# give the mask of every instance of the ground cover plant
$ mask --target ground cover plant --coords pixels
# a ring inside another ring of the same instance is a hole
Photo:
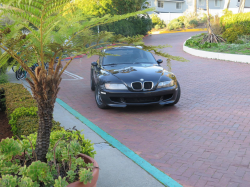
[[[234,43],[207,43],[201,44],[201,43],[203,39],[203,34],[199,34],[192,37],[192,38],[187,40],[185,46],[192,47],[190,48],[198,49],[206,51],[217,52],[235,54],[250,55],[250,36],[242,36]]]
[[[8,138],[1,141],[0,144],[0,186],[16,187],[17,185],[20,187],[40,187],[47,186],[64,187],[76,180],[78,180],[86,184],[91,181],[93,176],[91,172],[94,167],[92,163],[85,163],[83,159],[79,157],[75,157],[80,153],[83,153],[94,158],[95,153],[93,145],[89,140],[84,139],[84,135],[80,135],[80,131],[62,130],[60,131],[53,131],[51,134],[50,144],[48,152],[46,155],[47,163],[42,162],[37,160],[37,156],[35,152],[37,133],[31,134],[28,136],[22,136],[21,139]]]

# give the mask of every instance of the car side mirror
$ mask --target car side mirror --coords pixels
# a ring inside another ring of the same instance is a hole
[[[97,62],[92,62],[91,65],[93,66],[97,66],[98,65]]]
[[[164,61],[162,59],[158,59],[157,62],[159,64],[160,64]]]

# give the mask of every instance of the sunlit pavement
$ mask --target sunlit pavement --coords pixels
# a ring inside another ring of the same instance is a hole
[[[191,62],[178,62],[172,61],[172,71],[177,77],[181,86],[182,92],[181,98],[178,104],[172,107],[164,107],[156,105],[152,106],[117,108],[113,108],[106,110],[102,110],[97,108],[94,97],[94,93],[90,89],[90,63],[98,57],[84,58],[74,60],[67,70],[72,74],[78,75],[84,79],[65,77],[62,81],[58,97],[91,121],[156,167],[184,186],[216,186],[220,187],[233,186],[250,186],[250,103],[250,65],[225,61],[211,60],[192,56],[182,51],[182,45],[184,41],[196,33],[175,33],[173,34],[166,34],[149,36],[145,38],[146,44],[157,45],[170,44],[173,48],[167,48],[162,51],[168,52],[172,55],[180,56],[189,60]],[[166,68],[166,62],[162,65]]]

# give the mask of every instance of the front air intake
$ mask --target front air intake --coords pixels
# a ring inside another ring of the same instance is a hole
[[[140,82],[134,82],[131,84],[133,89],[138,91],[141,90],[142,90],[142,83]]]
[[[144,82],[144,89],[147,90],[151,90],[153,87],[153,82]]]

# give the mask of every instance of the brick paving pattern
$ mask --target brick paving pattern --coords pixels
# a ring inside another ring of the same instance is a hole
[[[153,165],[164,172],[185,187],[189,186],[202,187],[206,186],[227,187],[246,187],[250,186],[250,109],[250,84],[250,65],[238,63],[200,58],[188,54],[182,51],[182,42],[196,33],[177,33],[173,34],[168,34],[148,36],[145,40],[146,44],[156,45],[170,44],[173,48],[167,48],[163,50],[173,55],[182,56],[191,62],[172,62],[172,70],[178,78],[182,91],[181,99],[177,105],[172,107],[152,106],[117,108],[113,108],[106,110],[102,110],[97,108],[94,98],[94,94],[90,89],[90,63],[97,57],[77,59],[69,66],[68,71],[85,78],[82,80],[63,80],[61,84],[61,89],[59,93],[59,98],[61,99],[101,128],[145,159]],[[162,65],[166,68],[166,62]]]

